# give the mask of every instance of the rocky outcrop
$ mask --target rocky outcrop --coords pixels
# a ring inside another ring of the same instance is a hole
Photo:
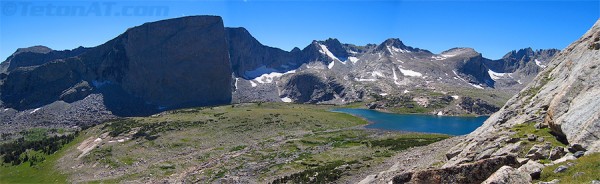
[[[485,58],[484,59],[480,53],[476,56],[468,59],[461,62],[457,65],[457,69],[460,73],[464,74],[466,78],[467,78],[475,84],[485,84],[490,87],[494,87],[495,82],[491,77],[488,72],[489,68],[484,64]]]
[[[0,64],[0,73],[7,73],[17,68],[21,67],[25,67],[36,66],[44,64],[57,59],[62,59],[77,56],[89,50],[89,48],[79,47],[72,50],[56,51],[44,46],[33,46],[33,47],[17,49],[17,51],[7,58],[6,61]]]
[[[500,157],[495,157],[481,160],[473,163],[460,165],[461,166],[445,168],[403,173],[398,175],[393,178],[393,183],[421,183],[425,184],[438,183],[481,183],[500,168],[504,166],[512,166],[517,167],[519,164],[514,156],[502,156]]]
[[[499,169],[487,179],[481,183],[484,184],[525,184],[530,183],[531,179],[531,177],[527,174],[509,166],[504,166]]]
[[[107,43],[86,50],[82,48],[71,51],[36,53],[38,52],[24,52],[14,55],[8,66],[36,65],[29,67],[18,67],[9,71],[5,78],[1,87],[1,97],[4,106],[20,110],[39,107],[59,100],[69,102],[80,100],[92,93],[102,93],[108,108],[116,114],[125,115],[148,114],[164,109],[229,103],[231,99],[231,71],[223,23],[220,17],[212,16],[193,16],[148,23],[130,29]],[[29,53],[44,55],[35,60],[26,60],[30,62],[19,62],[22,56]],[[139,112],[122,113],[128,109],[139,110]],[[61,58],[52,53],[62,53]]]
[[[291,98],[294,102],[301,103],[315,103],[332,100],[336,97],[343,97],[344,87],[338,83],[334,80],[322,79],[321,77],[311,74],[299,74],[291,77],[287,82],[283,88],[281,96]]]
[[[503,73],[512,73],[524,68],[528,68],[524,70],[538,70],[538,72],[533,71],[529,74],[537,75],[537,73],[544,68],[553,57],[560,52],[560,50],[554,49],[546,49],[534,50],[531,48],[525,48],[518,50],[514,50],[508,53],[499,60],[493,60],[486,61],[486,65],[491,69],[496,72]],[[531,66],[536,66],[540,66],[534,68]],[[534,65],[529,66],[530,63]]]
[[[459,105],[468,112],[475,114],[483,115],[486,114],[491,114],[499,110],[499,107],[496,106],[480,99],[474,99],[470,97],[464,97],[460,100],[462,100]]]
[[[242,77],[246,79],[252,79],[266,73],[275,72],[283,72],[294,69],[304,63],[300,58],[302,54],[300,50],[296,48],[290,52],[285,51],[277,48],[270,47],[263,45],[257,40],[244,28],[225,28],[227,35],[231,65],[232,69],[236,76]]]
[[[456,147],[460,152],[446,164],[447,167],[473,161],[476,157],[470,156],[483,150],[484,146],[497,142],[501,142],[503,135],[511,135],[509,130],[516,125],[526,123],[535,123],[542,124],[537,127],[549,126],[557,139],[567,143],[571,146],[573,151],[579,151],[575,148],[587,150],[600,151],[599,129],[600,101],[593,96],[600,93],[600,87],[598,81],[599,72],[596,68],[600,63],[600,52],[588,48],[595,38],[600,35],[600,21],[595,26],[580,39],[572,44],[554,58],[547,67],[531,84],[510,100],[501,110],[490,117],[483,125],[468,136],[466,142]],[[530,149],[530,157],[549,157],[553,147],[542,145]],[[555,150],[556,158],[563,154],[561,150]]]
[[[538,179],[544,166],[537,161],[546,159],[553,160],[550,164],[557,164],[577,158],[558,143],[568,144],[570,152],[582,155],[583,151],[592,152],[600,152],[600,100],[593,97],[600,93],[600,70],[596,70],[600,64],[600,52],[593,46],[600,41],[600,19],[594,26],[581,38],[573,43],[550,61],[542,72],[524,89],[507,102],[505,106],[495,113],[479,128],[467,136],[464,141],[448,151],[446,156],[449,160],[443,165],[441,169],[411,172],[398,175],[393,179],[397,182],[424,183],[504,183],[530,183],[532,179]],[[468,171],[470,177],[482,179],[458,180],[454,179],[466,175],[462,172],[449,172],[476,165],[502,155],[515,158],[517,164],[500,163],[489,170],[481,168]],[[525,50],[511,54],[510,58],[521,58],[520,61],[533,57],[531,51]],[[541,129],[533,131],[547,131],[549,126],[551,136],[536,136],[522,127]],[[415,178],[415,173],[426,173],[432,177],[425,179]],[[568,165],[563,164],[553,172],[563,172],[568,169]],[[513,136],[518,133],[522,134],[527,133],[521,138]],[[480,172],[495,173],[492,175],[480,174]],[[443,171],[448,174],[438,174]],[[529,141],[525,145],[522,141]]]

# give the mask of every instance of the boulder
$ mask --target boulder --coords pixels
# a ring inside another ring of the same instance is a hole
[[[503,166],[490,176],[489,178],[482,182],[482,184],[525,184],[530,183],[532,179],[529,174],[513,168],[509,166]]]
[[[552,164],[562,163],[563,162],[571,160],[575,160],[577,159],[573,154],[569,153],[568,153],[566,155],[561,158],[557,159],[553,161],[552,160]]]
[[[541,175],[542,170],[545,166],[535,161],[531,161],[531,160],[517,169],[520,171],[529,174],[532,179],[539,179]]]
[[[553,150],[550,151],[550,155],[549,156],[550,160],[556,160],[562,157],[567,153],[563,147],[558,146],[551,149]]]
[[[529,158],[533,160],[536,160],[548,158],[550,153],[551,148],[552,148],[550,144],[546,143],[548,144],[538,144],[533,146],[527,153],[526,158]]]
[[[577,158],[582,157],[580,156],[584,156],[585,152],[583,151],[578,151],[574,153],[573,156]]]
[[[523,142],[518,142],[513,144],[509,144],[503,147],[502,147],[492,154],[494,156],[502,156],[511,154],[515,154],[516,155],[519,151],[523,149]]]
[[[537,137],[537,135],[531,134],[530,133],[527,137],[528,141],[536,141]]]
[[[556,173],[560,173],[565,171],[570,167],[563,165],[562,165],[558,167],[552,172]]]
[[[477,162],[470,163],[449,167],[438,169],[434,169],[419,171],[401,173],[393,178],[393,183],[481,183],[500,168],[506,166],[518,167],[519,165],[515,156],[510,155],[506,156],[494,157],[477,161]]]

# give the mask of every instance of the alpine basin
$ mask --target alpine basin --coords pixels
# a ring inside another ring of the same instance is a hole
[[[366,109],[359,109],[341,108],[332,110],[334,112],[338,112],[347,113],[352,115],[361,117],[372,123],[365,127],[368,128],[403,131],[429,133],[437,133],[453,135],[462,135],[467,134],[473,131],[477,128],[481,126],[488,116],[470,117],[442,116],[415,114],[399,114],[387,113]]]

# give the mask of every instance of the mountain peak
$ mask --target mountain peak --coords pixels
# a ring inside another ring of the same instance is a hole
[[[397,48],[404,48],[407,46],[405,45],[404,45],[402,41],[398,38],[389,38],[385,40],[381,45],[389,46],[393,46]]]
[[[424,52],[431,53],[430,51],[422,49],[410,47],[411,46],[407,46],[398,38],[391,38],[387,39],[375,48],[375,51],[378,51],[391,52],[392,50],[400,52]]]
[[[457,47],[446,50],[440,53],[442,55],[453,55],[470,54],[480,54],[475,49],[466,47]]]
[[[17,49],[13,55],[15,55],[20,53],[29,52],[38,53],[42,53],[44,54],[52,51],[54,50],[50,48],[45,46],[39,45],[35,45],[37,46],[33,46],[25,48],[21,48]]]

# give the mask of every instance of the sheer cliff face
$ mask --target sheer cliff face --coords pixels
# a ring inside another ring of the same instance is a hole
[[[201,105],[220,103],[229,103],[231,91],[231,69],[229,61],[223,23],[220,17],[198,16],[167,20],[145,24],[128,30],[123,36],[123,43],[127,61],[127,68],[121,82],[124,89],[134,95],[142,98],[151,103],[171,108],[175,107]]]
[[[479,128],[468,136],[464,142],[456,146],[448,153],[453,157],[445,166],[447,167],[477,160],[487,152],[491,153],[496,149],[501,149],[499,145],[509,136],[515,133],[509,130],[516,125],[526,123],[537,123],[541,126],[549,126],[558,139],[566,139],[570,147],[576,147],[592,152],[600,152],[600,100],[598,96],[600,92],[600,50],[595,46],[600,45],[600,20],[584,35],[552,59],[547,66],[530,84],[514,97],[498,112],[494,114]]]
[[[113,101],[116,106],[106,105],[116,114],[130,107],[151,108],[146,113],[152,113],[159,109],[230,103],[231,99],[231,67],[228,56],[228,49],[222,18],[215,16],[193,16],[148,23],[130,29],[121,35],[99,46],[92,48],[81,54],[75,51],[65,53],[77,56],[50,60],[40,60],[36,66],[15,68],[2,77],[1,96],[5,106],[19,110],[39,107],[59,100],[70,102],[80,100],[92,93],[101,93],[104,97],[104,104]],[[8,68],[16,63],[11,62]]]

